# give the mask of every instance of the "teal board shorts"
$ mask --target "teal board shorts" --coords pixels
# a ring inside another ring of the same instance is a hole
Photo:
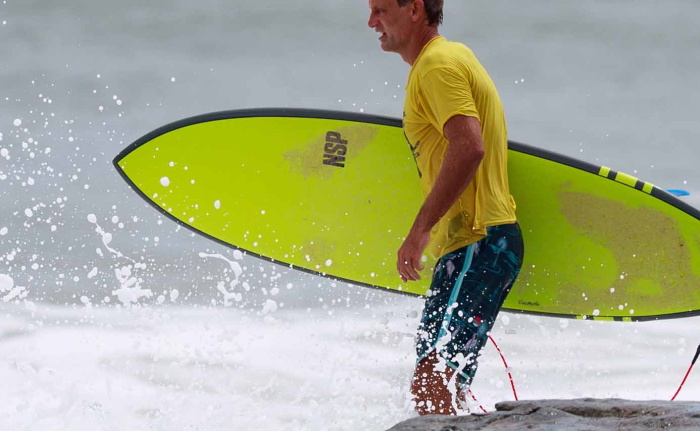
[[[471,383],[477,368],[477,359],[488,339],[488,335],[505,300],[521,269],[524,253],[522,233],[518,223],[488,227],[486,238],[442,256],[437,262],[419,326],[416,347],[418,363],[435,350],[457,373],[457,383],[460,388],[468,387]]]

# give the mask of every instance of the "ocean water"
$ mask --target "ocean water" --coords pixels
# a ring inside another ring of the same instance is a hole
[[[29,310],[21,306],[0,306],[0,382],[0,430],[16,430],[384,430],[412,416],[406,396],[414,358],[412,347],[417,316],[409,311],[417,306],[416,301],[401,301],[390,305],[359,309],[340,307],[280,310],[257,313],[225,308],[153,307],[132,310],[86,307],[75,309],[40,305]],[[696,349],[698,318],[640,324],[609,324],[501,314],[493,335],[505,355],[520,399],[604,397],[671,400]],[[514,399],[504,366],[492,345],[487,345],[472,389],[481,406],[492,411],[496,402]],[[700,393],[697,376],[691,374],[678,400],[697,400]],[[472,411],[481,411],[475,402]]]
[[[159,126],[192,115],[221,110],[281,106],[327,109],[400,116],[408,67],[397,55],[381,52],[376,34],[366,26],[367,2],[261,0],[239,4],[214,0],[141,2],[0,0],[0,358],[0,429],[384,429],[411,415],[405,396],[413,360],[412,337],[421,300],[335,283],[248,258],[190,233],[163,218],[128,188],[111,166],[111,159],[128,144]],[[446,2],[444,36],[469,44],[495,79],[506,109],[511,139],[611,167],[660,186],[690,190],[689,203],[699,207],[700,107],[699,3],[692,0],[655,1],[495,2]],[[508,358],[522,398],[597,396],[667,399],[673,394],[695,350],[697,319],[638,324],[589,323],[504,314],[493,332]],[[497,354],[487,350],[473,390],[487,408],[512,395]],[[692,374],[679,398],[698,399],[700,383]]]

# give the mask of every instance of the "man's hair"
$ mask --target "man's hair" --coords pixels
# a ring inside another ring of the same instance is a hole
[[[428,17],[429,25],[438,27],[442,23],[443,19],[443,0],[423,0],[425,8],[426,13]],[[413,0],[397,0],[399,6],[403,7],[413,2]]]

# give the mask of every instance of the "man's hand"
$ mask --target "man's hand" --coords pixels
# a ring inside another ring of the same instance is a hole
[[[420,232],[412,228],[398,252],[397,269],[403,282],[420,280],[421,276],[417,273],[424,268],[421,261],[423,252],[427,246],[430,238],[430,232]]]

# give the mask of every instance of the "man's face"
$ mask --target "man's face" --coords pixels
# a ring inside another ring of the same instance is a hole
[[[368,22],[368,26],[376,31],[381,35],[379,39],[383,50],[389,52],[400,52],[408,43],[412,25],[411,14],[411,3],[403,7],[399,7],[397,0],[369,0],[370,16]]]

